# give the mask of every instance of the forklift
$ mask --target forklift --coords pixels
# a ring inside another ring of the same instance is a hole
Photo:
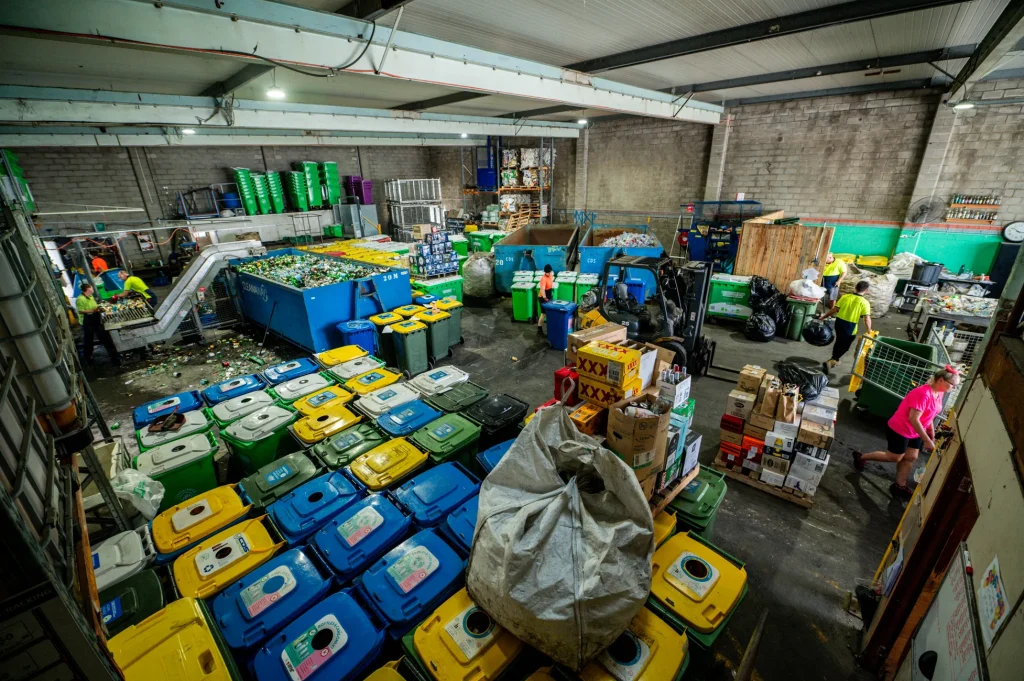
[[[609,260],[604,266],[599,286],[594,293],[598,300],[598,308],[604,319],[626,326],[628,339],[656,344],[674,353],[673,363],[681,367],[686,367],[689,374],[696,377],[706,375],[713,362],[716,343],[702,334],[706,307],[710,290],[711,271],[706,262],[689,262],[680,268],[668,257],[634,256],[620,255]],[[629,271],[646,270],[653,275],[655,290],[645,294],[646,300],[640,301],[630,292],[626,283]],[[615,283],[609,288],[612,274],[616,276]]]

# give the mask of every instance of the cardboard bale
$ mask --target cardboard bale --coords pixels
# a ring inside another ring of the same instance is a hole
[[[790,461],[781,457],[770,455],[766,452],[761,459],[762,471],[769,471],[782,477],[789,473]],[[782,486],[782,480],[780,479],[778,486]]]
[[[652,390],[635,397],[622,400],[612,405],[608,411],[607,443],[609,447],[632,468],[639,480],[665,468],[669,421],[670,417],[668,412],[646,416],[631,415],[626,412],[632,406],[650,409],[658,400],[657,394]]]
[[[645,346],[631,347],[626,342],[613,343],[602,340],[596,340],[580,348],[576,354],[576,370],[581,375],[617,387],[625,387],[635,382],[643,384],[640,378],[641,349]]]
[[[751,393],[756,396],[759,390],[760,385],[767,371],[759,366],[747,364],[741,369],[737,383],[737,389],[747,393]]]
[[[727,404],[725,410],[726,414],[747,420],[753,408],[756,395],[738,390],[733,390],[728,394]]]
[[[637,395],[641,392],[641,383],[638,377],[628,385],[624,387],[613,386],[589,377],[580,375],[579,396],[586,401],[601,406],[607,407],[621,400]]]
[[[775,424],[774,413],[768,416],[758,413],[756,410],[749,416],[748,423],[758,428],[765,430],[766,432],[773,429]]]
[[[744,437],[742,433],[738,433],[722,429],[720,431],[720,441],[738,446],[742,445]]]
[[[567,364],[576,364],[577,351],[591,342],[600,340],[612,343],[627,340],[627,330],[625,326],[611,322],[602,324],[579,330],[569,334],[566,354]]]
[[[569,417],[580,432],[589,435],[596,435],[605,431],[607,415],[607,409],[598,405],[587,402],[582,402],[569,412]]]
[[[782,487],[785,480],[785,476],[774,472],[770,470],[762,464],[762,468],[760,474],[760,481],[766,484],[776,487]]]
[[[827,426],[802,419],[797,437],[797,441],[812,446],[825,449],[830,449],[834,437],[834,430],[831,426]]]

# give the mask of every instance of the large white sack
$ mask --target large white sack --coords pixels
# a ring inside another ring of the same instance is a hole
[[[490,252],[472,252],[463,265],[463,294],[473,297],[488,298],[495,296],[494,275],[494,254]]]
[[[654,539],[652,514],[633,471],[620,459],[594,439],[577,431],[563,408],[540,409],[482,485],[474,539],[467,574],[467,588],[474,601],[512,634],[563,664],[577,670],[617,639],[646,600],[650,589]]]
[[[871,317],[875,319],[883,317],[888,313],[894,294],[898,278],[891,274],[877,274],[871,271],[863,270],[852,264],[847,264],[848,273],[840,285],[840,294],[855,293],[855,286],[859,281],[867,280],[870,286],[865,296],[871,306]]]

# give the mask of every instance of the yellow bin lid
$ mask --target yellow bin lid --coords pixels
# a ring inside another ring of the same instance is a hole
[[[401,378],[400,374],[395,373],[382,368],[378,368],[350,379],[345,384],[345,388],[354,393],[362,396],[381,388],[396,382]]]
[[[392,666],[384,666],[370,674],[364,681],[406,681],[402,675]]]
[[[362,416],[356,414],[345,407],[340,405],[325,408],[294,423],[291,427],[295,435],[303,444],[310,445],[315,444],[357,423],[362,420]]]
[[[290,406],[303,416],[309,416],[324,409],[332,407],[339,407],[349,403],[354,399],[354,394],[338,386],[329,386],[297,400]]]
[[[688,651],[688,640],[685,634],[678,633],[672,627],[646,608],[641,608],[633,618],[627,630],[610,646],[584,667],[579,676],[582,681],[614,681],[618,679],[635,679],[639,681],[669,680],[676,678]]]
[[[357,345],[347,345],[319,353],[315,357],[324,367],[330,367],[367,355],[367,351]]]
[[[351,472],[371,491],[377,491],[406,476],[427,461],[427,454],[421,451],[402,436],[386,442],[356,458],[350,465]]]
[[[425,311],[424,307],[420,305],[411,304],[396,308],[392,311],[405,318],[409,318],[414,316],[419,313]]]
[[[529,676],[525,681],[558,681],[552,673],[551,667],[545,667],[539,669]]]
[[[247,514],[251,506],[244,503],[237,490],[237,485],[225,485],[202,493],[168,509],[157,515],[152,522],[152,537],[159,553],[172,554],[232,524]]]
[[[393,312],[384,312],[367,318],[377,326],[384,326],[402,321],[405,318]]]
[[[497,679],[524,648],[523,642],[503,628],[475,604],[464,587],[444,603],[415,629],[413,640],[416,653],[437,681],[461,681],[468,678]]]
[[[460,308],[464,305],[454,298],[443,298],[431,304],[441,310],[448,310]]]
[[[421,330],[426,330],[427,326],[422,322],[411,319],[392,325],[392,332],[406,335]]]
[[[201,679],[205,681],[231,681],[233,677],[229,664],[223,657],[200,602],[193,598],[185,597],[173,602],[136,625],[130,627],[108,640],[107,645],[114,660],[123,673],[125,681],[180,681],[184,679]]]
[[[432,311],[428,310],[415,315],[414,319],[428,323],[434,323],[451,317],[449,313],[441,311]]]
[[[666,509],[654,517],[654,527],[655,547],[659,546],[672,535],[676,528],[676,517]]]
[[[183,597],[200,598],[209,598],[274,556],[285,543],[275,541],[264,523],[266,515],[227,528],[203,541],[177,558],[173,564],[173,574],[179,591]]]
[[[686,532],[672,537],[656,550],[653,561],[651,594],[695,630],[702,633],[711,633],[721,624],[736,605],[746,584],[747,573],[713,549],[694,539]]]

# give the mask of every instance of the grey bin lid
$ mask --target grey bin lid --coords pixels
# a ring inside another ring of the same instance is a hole
[[[103,590],[137,573],[147,566],[156,553],[147,525],[136,530],[130,530],[111,537],[97,546],[92,552],[92,561],[98,590]]]
[[[274,400],[266,391],[260,390],[233,398],[212,407],[212,412],[216,419],[223,422],[229,422],[237,420],[259,409],[273,404]]]
[[[297,417],[297,413],[275,405],[271,405],[252,413],[227,428],[224,432],[230,436],[242,442],[256,442],[269,436],[279,429],[291,423]]]
[[[380,416],[385,412],[393,408],[420,398],[420,393],[404,383],[396,383],[373,391],[358,399],[354,406],[364,413],[375,418]]]
[[[384,361],[370,355],[354,359],[331,368],[329,372],[341,380],[345,381],[384,366]]]
[[[208,427],[209,421],[203,412],[199,410],[183,413],[185,421],[177,431],[167,432],[150,433],[143,429],[140,436],[141,445],[147,448],[153,448],[198,432],[202,431]]]
[[[274,387],[275,392],[282,400],[293,401],[324,388],[330,386],[330,381],[319,374],[310,374],[286,382]]]
[[[469,374],[463,370],[453,366],[443,366],[420,374],[410,381],[410,386],[427,396],[439,394],[451,389],[455,385],[469,380]]]
[[[188,465],[217,450],[217,445],[212,446],[206,433],[201,433],[183,438],[160,446],[143,453],[137,457],[135,467],[139,472],[152,477],[158,476],[169,471]]]

